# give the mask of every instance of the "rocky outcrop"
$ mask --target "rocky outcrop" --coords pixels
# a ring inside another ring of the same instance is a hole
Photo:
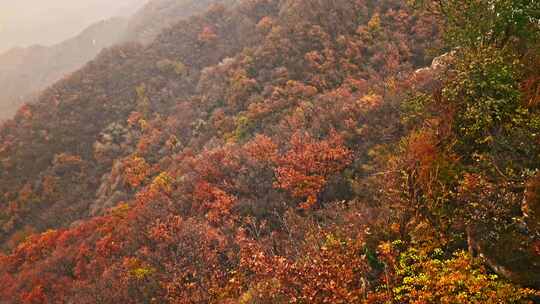
[[[109,209],[115,207],[122,201],[126,201],[130,198],[124,186],[123,180],[120,174],[119,174],[122,166],[121,162],[116,162],[110,172],[102,176],[100,185],[96,193],[96,199],[89,207],[89,215],[94,216],[101,215]]]
[[[106,127],[101,133],[98,140],[94,144],[94,156],[101,164],[113,162],[111,167],[111,171],[105,174],[101,177],[100,184],[96,193],[96,199],[89,207],[89,215],[94,216],[102,214],[107,210],[117,205],[121,202],[129,199],[128,191],[125,187],[121,174],[122,164],[120,160],[114,160],[124,155],[131,153],[138,135],[133,133],[129,128],[119,123],[115,122]]]

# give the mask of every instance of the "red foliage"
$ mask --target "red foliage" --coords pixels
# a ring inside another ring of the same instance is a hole
[[[131,157],[123,161],[124,171],[123,176],[124,182],[133,188],[139,187],[148,176],[150,172],[150,167],[143,158],[137,157]]]
[[[343,170],[351,161],[351,151],[343,145],[343,139],[336,132],[332,132],[326,140],[317,141],[307,134],[297,133],[290,140],[290,150],[280,157],[277,163],[276,174],[277,182],[276,180],[275,187],[289,191],[294,198],[306,199],[300,206],[303,208],[308,208],[314,205],[317,201],[317,196],[321,192],[329,177]]]

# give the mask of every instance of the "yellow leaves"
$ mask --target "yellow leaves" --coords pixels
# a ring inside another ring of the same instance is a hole
[[[137,268],[132,270],[131,274],[137,278],[137,279],[141,280],[147,277],[155,272],[155,270],[151,268]]]
[[[334,248],[338,248],[346,243],[333,233],[327,233],[325,238],[323,246],[322,245],[321,250],[326,251],[331,250]]]
[[[185,75],[187,72],[187,67],[182,63],[183,62],[166,59],[161,59],[163,60],[159,60],[156,64],[156,66],[161,72],[168,73],[173,73],[179,76]]]
[[[140,119],[138,122],[141,129],[143,130],[147,130],[149,127],[149,126],[148,122],[144,119]]]
[[[457,251],[450,259],[441,259],[441,252],[421,253],[415,250],[409,250],[401,255],[397,272],[403,276],[399,284],[393,288],[396,301],[401,302],[405,301],[411,303],[527,303],[527,298],[535,293],[531,290],[520,288],[500,280],[494,275],[490,275],[480,266],[465,251]]]
[[[379,254],[384,255],[390,255],[392,252],[392,246],[391,242],[383,242],[378,246],[378,250]]]
[[[356,103],[359,108],[364,112],[367,112],[376,109],[382,105],[383,101],[383,100],[382,96],[375,94],[367,94],[369,95],[365,95],[359,99]]]
[[[376,31],[380,29],[381,25],[381,18],[379,14],[377,13],[372,16],[368,23],[368,27],[369,31]]]
[[[130,206],[126,203],[120,203],[119,205],[111,209],[110,209],[109,213],[114,216],[117,217],[123,218],[129,212],[130,208]]]
[[[150,190],[158,192],[157,191],[168,194],[172,192],[172,187],[173,179],[167,172],[163,172],[158,175],[158,176],[154,178],[150,186]]]
[[[146,94],[147,93],[147,89],[145,85],[141,84],[135,88],[136,93],[137,97],[136,104],[136,108],[138,113],[141,113],[142,117],[147,117],[150,113],[151,108],[150,101]]]
[[[246,291],[248,292],[243,293],[239,300],[239,303],[241,304],[245,304],[252,303],[253,297],[253,295],[251,291]]]
[[[236,128],[229,136],[228,141],[231,142],[236,142],[241,141],[248,137],[250,130],[254,124],[248,117],[243,115],[239,115],[235,120]]]
[[[149,266],[145,265],[145,263],[136,258],[125,258],[123,264],[124,266],[127,270],[130,276],[131,276],[138,280],[143,280],[147,278],[156,272],[157,271],[153,268]]]
[[[225,100],[230,107],[237,109],[241,109],[245,107],[247,102],[254,91],[255,92],[257,90],[258,84],[257,80],[250,77],[249,73],[244,69],[237,69],[232,71],[230,77],[229,75],[228,84],[225,96]],[[249,59],[245,59],[248,63],[245,64],[249,65]]]
[[[135,125],[139,124],[142,119],[143,115],[141,113],[137,112],[132,112],[129,116],[127,120],[129,126],[132,127],[137,126]]]

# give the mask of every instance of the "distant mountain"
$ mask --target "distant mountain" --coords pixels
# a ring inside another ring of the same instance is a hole
[[[46,1],[26,0],[19,0],[15,1],[0,1],[0,54],[14,47],[26,47],[37,44],[46,46],[55,45],[77,35],[85,29],[98,21],[116,17],[129,17],[150,0],[117,0],[113,1],[107,0],[50,0]]]
[[[102,50],[115,44],[131,41],[135,41],[147,43],[152,41],[162,29],[172,25],[180,20],[204,11],[211,3],[227,1],[211,0],[152,0],[140,9],[130,18],[114,18],[98,22],[89,27],[75,37],[50,47],[37,45],[23,48],[14,48],[0,55],[0,109],[0,120],[10,118],[24,102],[32,102],[41,90],[81,67],[85,63],[92,59]],[[126,8],[123,12],[117,12],[124,15],[130,10]]]
[[[165,28],[173,25],[180,20],[196,14],[204,12],[211,4],[219,2],[222,3],[228,2],[232,3],[235,0],[200,0],[196,1],[190,0],[152,0],[130,18],[128,29],[126,33],[125,40],[130,41],[150,42]]]
[[[32,100],[32,96],[42,89],[75,70],[94,57],[103,49],[116,43],[124,34],[128,24],[125,18],[114,18],[105,21],[101,21],[91,26],[75,37],[50,47],[38,46],[23,48],[14,48],[0,56],[0,103],[0,118],[7,118],[13,115],[16,110],[23,102]]]

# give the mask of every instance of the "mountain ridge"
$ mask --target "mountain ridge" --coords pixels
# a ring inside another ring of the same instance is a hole
[[[0,86],[4,89],[0,93],[0,119],[6,119],[12,117],[16,110],[25,102],[33,102],[41,90],[73,72],[92,59],[103,49],[118,44],[136,41],[143,43],[149,43],[158,35],[161,30],[188,16],[202,12],[207,6],[219,0],[209,0],[204,2],[189,0],[154,0],[145,5],[129,18],[118,17],[99,21],[91,25],[75,36],[55,45],[47,46],[35,45],[23,48],[13,48],[0,55]]]

